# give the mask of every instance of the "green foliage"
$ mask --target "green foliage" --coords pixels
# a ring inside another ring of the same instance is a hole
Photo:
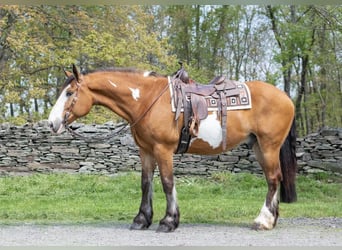
[[[1,28],[6,36],[1,42],[6,58],[0,56],[0,84],[0,99],[5,103],[12,103],[13,113],[4,112],[1,119],[14,121],[15,123],[38,120],[46,118],[48,107],[54,103],[57,91],[63,80],[63,74],[62,69],[68,69],[72,63],[76,63],[83,69],[93,69],[101,67],[130,66],[151,70],[158,70],[162,69],[168,72],[176,65],[176,57],[168,54],[168,45],[164,39],[159,39],[156,33],[149,30],[148,24],[153,17],[143,11],[141,6],[106,7],[102,6],[77,6],[67,7],[42,5],[44,6],[1,6],[0,11]],[[97,112],[84,121],[103,121],[109,117],[108,112],[98,108]],[[37,116],[34,112],[42,109],[41,115]]]
[[[339,57],[336,52],[336,44],[341,49],[340,45],[341,34],[340,30],[335,30],[338,22],[336,18],[340,16],[341,8],[328,6],[324,7],[320,6],[297,6],[293,5],[284,7],[276,6],[266,6],[266,16],[270,19],[272,30],[278,45],[278,50],[274,54],[274,60],[281,64],[281,69],[284,81],[284,88],[289,95],[296,91],[295,100],[297,121],[299,134],[302,135],[316,131],[325,126],[338,127],[342,127],[342,120],[334,117],[341,117],[342,94],[340,70],[334,67],[341,67],[341,61],[337,59]],[[330,30],[334,30],[334,36],[330,36]]]
[[[0,7],[0,101],[4,104],[0,108],[0,121],[34,121],[46,118],[51,107],[55,102],[58,90],[64,80],[63,69],[68,69],[74,62],[82,69],[89,70],[108,67],[135,67],[148,70],[153,70],[163,74],[170,74],[178,68],[178,60],[183,61],[192,78],[198,82],[206,84],[216,75],[225,75],[234,80],[263,80],[282,88],[293,98],[297,109],[298,129],[301,135],[315,131],[324,126],[342,127],[341,48],[341,6],[290,5],[285,6],[174,5],[162,6],[123,5],[39,6],[27,6],[5,5]],[[84,121],[104,121],[110,117],[103,109],[99,109]]]
[[[6,223],[83,223],[116,222],[131,223],[138,210],[141,197],[140,184],[140,175],[135,173],[129,173],[113,177],[100,175],[71,174],[52,174],[48,175],[36,174],[28,176],[4,177],[0,178],[0,223]],[[264,201],[267,189],[264,177],[247,174],[235,174],[221,173],[208,177],[181,177],[176,179],[179,206],[182,214],[182,223],[206,223],[251,224],[253,220],[258,214]],[[291,204],[280,203],[280,217],[309,217],[313,218],[330,217],[342,217],[341,192],[342,182],[331,182],[330,176],[322,176],[315,178],[299,176],[297,185],[298,193],[298,202]],[[165,208],[165,196],[162,190],[160,178],[156,177],[154,181],[154,223],[158,223],[159,219],[164,216]]]
[[[5,120],[6,119],[0,119],[0,122],[4,123],[5,122],[9,122],[11,124],[18,125],[22,125],[26,123],[27,121],[26,117],[21,115],[13,117],[9,117]]]

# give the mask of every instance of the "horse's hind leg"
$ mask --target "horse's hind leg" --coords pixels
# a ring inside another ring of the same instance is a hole
[[[264,172],[267,182],[268,186],[268,190],[265,202],[260,212],[259,216],[255,219],[254,223],[253,228],[258,230],[261,229],[272,229],[276,224],[278,217],[279,213],[278,211],[279,207],[278,192],[278,187],[281,180],[281,172],[279,160],[279,151],[278,146],[274,145],[264,145],[261,149],[258,141],[253,147],[256,157],[262,168]]]
[[[147,229],[152,223],[153,213],[152,199],[153,193],[153,177],[156,164],[154,157],[140,149],[140,156],[142,165],[141,184],[142,196],[141,203],[139,211],[137,215],[134,219],[130,229],[135,230]]]

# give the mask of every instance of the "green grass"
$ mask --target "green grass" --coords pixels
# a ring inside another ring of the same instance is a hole
[[[53,174],[49,175],[37,174],[29,176],[5,177],[0,178],[0,224],[27,223],[92,223],[113,222],[130,223],[138,211],[141,197],[140,188],[140,176],[136,173],[131,173],[114,177],[100,175],[68,174]],[[217,174],[210,177],[183,177],[176,180],[178,199],[181,215],[181,223],[214,223],[237,224],[250,224],[257,215],[264,201],[267,189],[265,181],[263,177],[246,174]],[[308,217],[312,218],[327,217],[342,217],[342,185],[341,181],[330,182],[328,176],[321,176],[314,178],[299,176],[297,183],[298,202],[291,204],[280,203],[280,217]],[[157,223],[164,215],[166,202],[158,176],[154,182],[154,222]]]

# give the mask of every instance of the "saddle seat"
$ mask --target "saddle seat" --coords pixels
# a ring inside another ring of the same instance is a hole
[[[186,93],[190,93],[202,96],[212,96],[215,98],[220,98],[214,94],[218,91],[224,91],[224,92],[227,97],[239,94],[239,92],[235,83],[231,80],[226,79],[224,76],[219,76],[212,79],[208,85],[204,85],[197,83],[190,83],[185,85],[184,90]]]
[[[218,100],[222,105],[226,106],[226,101],[225,101],[227,97],[239,95],[240,91],[234,81],[229,80],[222,76],[218,76],[213,79],[208,85],[204,85],[196,83],[187,84],[183,86],[183,90],[186,96],[190,97],[192,109],[194,114],[194,116],[197,121],[205,119],[208,115],[208,110],[207,103],[204,97],[208,97],[209,96],[213,98]],[[223,112],[223,106],[221,112]]]

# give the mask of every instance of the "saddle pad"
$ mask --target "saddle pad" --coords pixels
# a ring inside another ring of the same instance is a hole
[[[251,109],[252,105],[250,92],[248,86],[244,83],[234,81],[239,91],[239,95],[236,95],[227,97],[227,110],[232,110]],[[215,98],[211,96],[205,96],[206,104],[207,102],[208,111],[217,111],[218,109],[218,99]],[[169,80],[169,84],[171,97],[171,104],[172,112],[176,112],[176,99],[174,93],[174,89],[172,81]],[[184,111],[182,107],[181,112],[183,112]]]

